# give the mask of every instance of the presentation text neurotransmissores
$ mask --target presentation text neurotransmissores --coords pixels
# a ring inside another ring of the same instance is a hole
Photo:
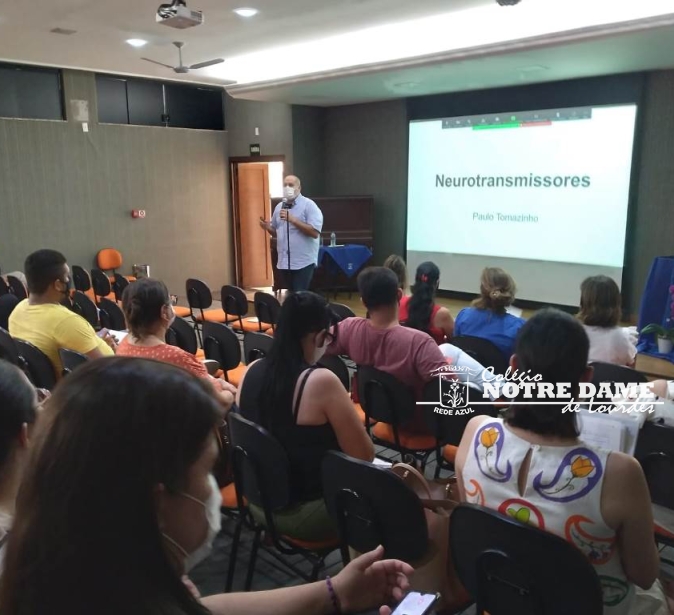
[[[586,175],[582,176],[574,175],[541,176],[531,173],[528,175],[506,176],[475,175],[467,176],[447,176],[443,174],[436,174],[436,187],[455,188],[568,188],[591,188],[591,177]]]

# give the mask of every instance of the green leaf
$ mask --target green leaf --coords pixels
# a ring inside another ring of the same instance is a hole
[[[648,334],[655,333],[659,337],[669,337],[667,336],[673,332],[669,331],[660,325],[653,323],[643,328],[641,331],[642,334]]]

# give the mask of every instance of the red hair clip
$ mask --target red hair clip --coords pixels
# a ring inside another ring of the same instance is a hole
[[[428,276],[426,274],[422,274],[420,277],[421,281],[425,283],[429,282],[428,281]]]

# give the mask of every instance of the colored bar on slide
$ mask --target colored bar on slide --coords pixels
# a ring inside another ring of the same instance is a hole
[[[533,127],[546,126],[550,126],[552,125],[552,121],[546,120],[542,120],[544,121],[539,121],[525,122],[520,125],[523,127]]]
[[[480,130],[499,129],[516,128],[521,126],[522,124],[518,122],[510,123],[497,124],[487,125],[481,125],[473,126],[473,130]]]

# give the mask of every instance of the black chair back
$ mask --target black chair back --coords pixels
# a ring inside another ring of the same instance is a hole
[[[424,416],[429,429],[435,436],[441,446],[448,444],[458,446],[460,442],[468,422],[475,416],[480,415],[497,416],[498,412],[488,397],[484,398],[480,390],[472,387],[448,377],[441,376],[431,379],[424,388],[423,401],[428,403]],[[441,411],[444,409],[452,409],[451,416]],[[456,411],[469,408],[471,412],[462,413]]]
[[[189,306],[192,309],[204,310],[209,308],[212,304],[212,294],[208,286],[203,281],[196,279],[188,279],[186,282],[186,294]]]
[[[73,372],[77,368],[87,362],[88,358],[84,355],[78,352],[71,350],[61,348],[63,349],[59,349],[59,354],[63,367],[63,375],[65,376]]]
[[[281,306],[278,300],[271,294],[259,291],[254,294],[254,306],[255,314],[260,324],[260,330],[262,327],[262,323],[269,324],[272,326],[272,330],[275,330],[280,312]]]
[[[285,508],[289,502],[289,462],[286,452],[278,441],[262,427],[244,418],[240,414],[230,413],[228,420],[230,432],[235,480],[238,493],[252,504],[262,508],[268,513]]]
[[[488,340],[483,338],[471,336],[458,336],[451,339],[451,344],[461,349],[477,361],[486,368],[492,367],[495,374],[505,375],[509,365],[508,360],[498,348],[498,347]]]
[[[357,376],[358,392],[358,398],[367,418],[391,424],[395,426],[403,424],[412,418],[416,408],[416,400],[414,391],[398,380],[394,376],[370,366],[358,366]]]
[[[123,311],[117,304],[117,303],[109,299],[101,298],[99,301],[99,306],[100,312],[99,316],[101,325],[104,328],[116,331],[121,331],[126,329],[126,323]]]
[[[110,281],[107,275],[101,269],[91,269],[91,278],[94,294],[99,301],[101,298],[106,297],[112,293],[112,289]]]
[[[648,483],[652,502],[670,509],[674,509],[674,463],[674,427],[667,425],[661,425],[647,421],[641,429],[636,443],[635,457],[641,465]]]
[[[594,361],[588,364],[593,367],[593,372],[592,383],[597,386],[601,383],[608,383],[615,384],[644,383],[648,381],[645,375],[638,371],[629,367],[604,362]]]
[[[0,277],[0,296],[3,296],[9,293],[10,293],[10,289],[5,280],[3,277]]]
[[[19,351],[15,341],[4,327],[0,327],[0,358],[18,366],[20,365]]]
[[[347,306],[343,304],[339,303],[329,303],[329,307],[336,316],[336,322],[343,320],[350,317],[355,317],[355,313]]]
[[[191,354],[196,354],[198,347],[197,337],[194,330],[186,320],[177,316],[167,332],[166,341],[170,344],[180,348]]]
[[[81,316],[95,328],[99,328],[99,314],[98,309],[93,301],[83,292],[76,290],[72,299],[72,310]]]
[[[631,368],[604,362],[595,361],[588,364],[594,368],[592,382],[597,388],[603,383],[614,384],[623,384],[647,382],[647,378],[641,373]],[[604,394],[598,394],[594,397],[593,404],[604,405],[607,407],[613,406],[612,401],[614,395]],[[611,389],[615,388],[611,385]]]
[[[85,292],[91,289],[92,287],[91,277],[88,271],[82,267],[77,265],[73,265],[71,271],[73,283],[75,290],[78,291]]]
[[[273,337],[270,336],[264,333],[256,332],[245,332],[243,337],[244,359],[247,365],[258,359],[268,356],[273,343]]]
[[[348,368],[342,359],[336,355],[325,355],[318,361],[318,365],[326,368],[333,372],[340,380],[347,392],[350,392],[350,378]]]
[[[118,273],[114,273],[114,279],[113,290],[117,301],[121,301],[123,294],[124,290],[129,286],[131,282],[125,277]]]
[[[241,348],[238,338],[232,329],[223,324],[219,323],[203,322],[203,345],[206,358],[214,360],[218,362],[222,370],[226,372],[239,366],[241,359]]]
[[[509,615],[516,613],[523,615],[569,615],[602,615],[603,607],[601,586],[595,570],[581,550],[556,535],[517,521],[492,510],[469,504],[462,504],[453,511],[450,527],[450,550],[460,581],[476,601],[476,615]]]
[[[26,299],[28,297],[28,293],[26,287],[22,281],[18,278],[9,274],[7,277],[7,283],[12,294],[13,294],[20,300]]]
[[[221,288],[221,298],[222,308],[227,315],[232,315],[237,316],[240,318],[247,315],[248,311],[248,301],[244,291],[239,287],[231,285],[226,285]]]
[[[57,380],[54,367],[48,357],[34,345],[23,340],[15,340],[19,355],[23,361],[24,370],[29,379],[35,387],[50,390],[55,386]]]
[[[13,294],[0,295],[0,328],[8,329],[8,323],[10,315],[21,300]]]
[[[342,544],[361,552],[369,551],[380,544],[384,546],[387,558],[394,558],[409,562],[417,561],[427,552],[429,539],[426,519],[423,507],[417,495],[394,473],[366,462],[352,458],[340,452],[330,451],[323,457],[322,476],[324,495],[329,514],[337,523]],[[341,554],[346,555],[344,547]]]

